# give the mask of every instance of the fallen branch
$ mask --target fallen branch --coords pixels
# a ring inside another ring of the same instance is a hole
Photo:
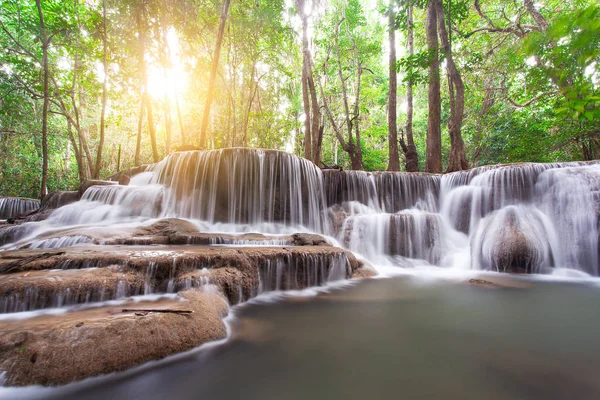
[[[166,309],[122,309],[122,312],[126,312],[147,313],[151,312],[160,313],[165,313],[184,314],[190,314],[194,312],[191,310]]]

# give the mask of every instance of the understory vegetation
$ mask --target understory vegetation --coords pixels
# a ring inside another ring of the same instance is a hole
[[[346,169],[443,172],[496,163],[588,160],[600,158],[600,7],[595,0],[513,0],[169,0],[0,0],[0,195],[39,197],[50,191],[75,187],[81,179],[105,177],[133,166],[157,162],[174,150],[213,149],[237,146],[286,150],[309,159],[322,167],[340,166]]]

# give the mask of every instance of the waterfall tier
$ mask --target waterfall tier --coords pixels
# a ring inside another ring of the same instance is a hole
[[[516,164],[484,167],[442,175],[418,173],[321,170],[307,160],[280,151],[232,148],[212,151],[194,151],[173,153],[155,166],[139,171],[127,186],[113,184],[87,187],[80,201],[58,208],[43,222],[9,227],[0,230],[0,242],[6,247],[54,248],[87,243],[156,243],[140,234],[131,238],[131,229],[156,219],[181,218],[193,221],[193,234],[188,227],[180,239],[161,239],[160,243],[182,243],[240,245],[288,245],[294,232],[313,232],[329,236],[331,241],[359,254],[376,265],[424,265],[504,271],[538,272],[569,271],[598,275],[599,266],[598,225],[600,189],[600,165],[593,163]],[[106,231],[116,226],[126,233],[116,236]],[[254,233],[269,234],[269,238],[253,238]]]
[[[41,206],[39,200],[16,197],[6,197],[4,198],[0,198],[0,219],[7,219],[15,217],[35,210]]]
[[[198,219],[213,223],[248,224],[255,225],[263,223],[281,222],[286,224],[306,226],[316,231],[322,231],[321,213],[324,205],[322,173],[313,163],[284,152],[268,150],[254,150],[242,148],[233,148],[202,152],[198,151],[177,153],[172,154],[156,167],[156,182],[165,186],[166,190],[163,205],[163,216]]]

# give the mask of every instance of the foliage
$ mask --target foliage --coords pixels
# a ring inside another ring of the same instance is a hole
[[[107,72],[102,69],[103,49],[102,2],[41,0],[49,43],[50,97],[49,134],[49,190],[75,188],[79,179],[89,175],[99,143],[102,79],[108,73],[108,99],[102,177],[134,165],[145,64],[159,156],[167,156],[167,134],[171,134],[171,151],[197,146],[221,4],[219,0],[107,0]],[[527,1],[499,2],[492,0],[444,0],[443,4],[454,58],[466,87],[465,110],[462,131],[469,160],[473,165],[522,161],[558,161],[600,158],[600,5],[591,0],[544,0],[529,7]],[[240,0],[232,3],[227,22],[210,123],[210,147],[248,146],[281,149],[301,154],[303,134],[301,24],[291,2],[283,0]],[[365,170],[383,170],[387,164],[387,97],[388,93],[387,20],[388,1],[332,0],[316,3],[311,19],[313,72],[323,118],[323,164],[350,167],[350,162],[323,111],[325,100],[346,138],[348,133],[338,67],[338,58],[350,108],[358,107],[351,124],[360,129]],[[42,76],[40,24],[35,2],[23,0],[0,0],[0,195],[37,196],[41,175]],[[394,0],[398,48],[398,121],[400,135],[405,118],[406,82],[414,86],[413,133],[420,161],[424,163],[427,128],[427,68],[432,58],[425,45],[425,0]],[[141,163],[151,163],[150,126],[146,113],[141,123]],[[406,55],[407,7],[413,7],[415,55]],[[445,125],[449,116],[449,100],[445,89],[442,96],[443,153],[445,161],[450,147]],[[449,85],[442,67],[442,89]],[[146,39],[142,51],[140,35]]]

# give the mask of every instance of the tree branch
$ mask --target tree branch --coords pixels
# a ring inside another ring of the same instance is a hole
[[[549,92],[544,92],[534,97],[526,102],[522,104],[517,103],[513,100],[510,97],[506,96],[507,101],[517,108],[522,108],[526,107],[530,105],[541,98],[546,96],[549,95],[555,94],[558,92],[556,91],[547,91]]]

